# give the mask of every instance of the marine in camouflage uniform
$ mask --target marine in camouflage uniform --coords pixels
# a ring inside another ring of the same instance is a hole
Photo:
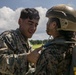
[[[0,71],[1,73],[5,73],[5,72],[10,75],[14,74],[15,72],[15,75],[22,75],[20,74],[24,75],[28,69],[28,65],[27,67],[28,64],[27,59],[24,57],[26,57],[26,53],[29,53],[31,49],[31,47],[29,45],[28,40],[25,39],[19,30],[18,28],[17,30],[13,31],[7,31],[1,34],[0,39]]]
[[[54,6],[47,11],[46,16],[47,17],[48,17],[47,27],[46,28],[47,34],[51,36],[51,35],[53,36],[53,40],[47,42],[43,47],[43,49],[39,58],[36,65],[36,69],[34,75],[70,75],[70,68],[72,57],[72,50],[75,44],[75,40],[71,38],[75,38],[74,31],[76,31],[76,22],[75,11],[72,7],[62,4],[60,5]]]
[[[29,37],[30,39],[36,30],[39,19],[39,15],[37,10],[33,8],[25,8],[27,9],[23,9],[21,12],[20,18],[19,19],[19,23],[18,21],[19,25],[19,28],[15,30],[12,30],[6,31],[2,33],[1,32],[0,39],[0,75],[27,75],[27,73],[29,69],[29,65],[31,64],[28,64],[33,62],[30,60],[33,60],[32,56],[34,57],[36,57],[32,55],[34,55],[36,51],[32,51],[32,49],[28,40]]]
[[[64,38],[57,38],[49,42],[52,44],[49,44],[46,48],[45,46],[45,50],[44,48],[37,63],[36,70],[34,75],[69,75],[70,66],[71,62],[70,64],[71,60],[71,54],[69,50],[68,51],[69,47],[66,43],[62,43],[65,41]],[[58,44],[57,41],[64,41],[61,43],[59,42]],[[66,74],[63,73],[66,72]]]

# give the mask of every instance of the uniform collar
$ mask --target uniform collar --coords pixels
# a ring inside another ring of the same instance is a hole
[[[17,32],[20,39],[22,43],[23,44],[27,44],[28,43],[28,39],[22,35],[22,34],[19,28],[15,30],[17,31],[15,32]]]

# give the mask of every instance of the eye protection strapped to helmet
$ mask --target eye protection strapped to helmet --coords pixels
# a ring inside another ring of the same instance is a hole
[[[64,4],[59,4],[61,5],[54,6],[47,11],[46,16],[46,17],[51,18],[52,17],[56,17],[60,19],[61,26],[62,27],[57,29],[59,30],[65,30],[72,31],[76,31],[76,10],[69,6]]]

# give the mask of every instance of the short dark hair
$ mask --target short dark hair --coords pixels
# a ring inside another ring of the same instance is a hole
[[[22,9],[20,16],[20,18],[25,19],[29,18],[30,19],[35,19],[39,20],[40,18],[39,13],[36,9],[32,8],[24,8],[26,9]]]

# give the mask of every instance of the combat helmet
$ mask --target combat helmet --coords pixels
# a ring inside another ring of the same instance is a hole
[[[60,19],[61,27],[57,29],[59,30],[63,30],[72,31],[76,31],[76,10],[68,5],[63,4],[59,4],[59,5],[54,6],[49,9],[46,13],[46,17],[51,18],[52,17],[56,17]]]

